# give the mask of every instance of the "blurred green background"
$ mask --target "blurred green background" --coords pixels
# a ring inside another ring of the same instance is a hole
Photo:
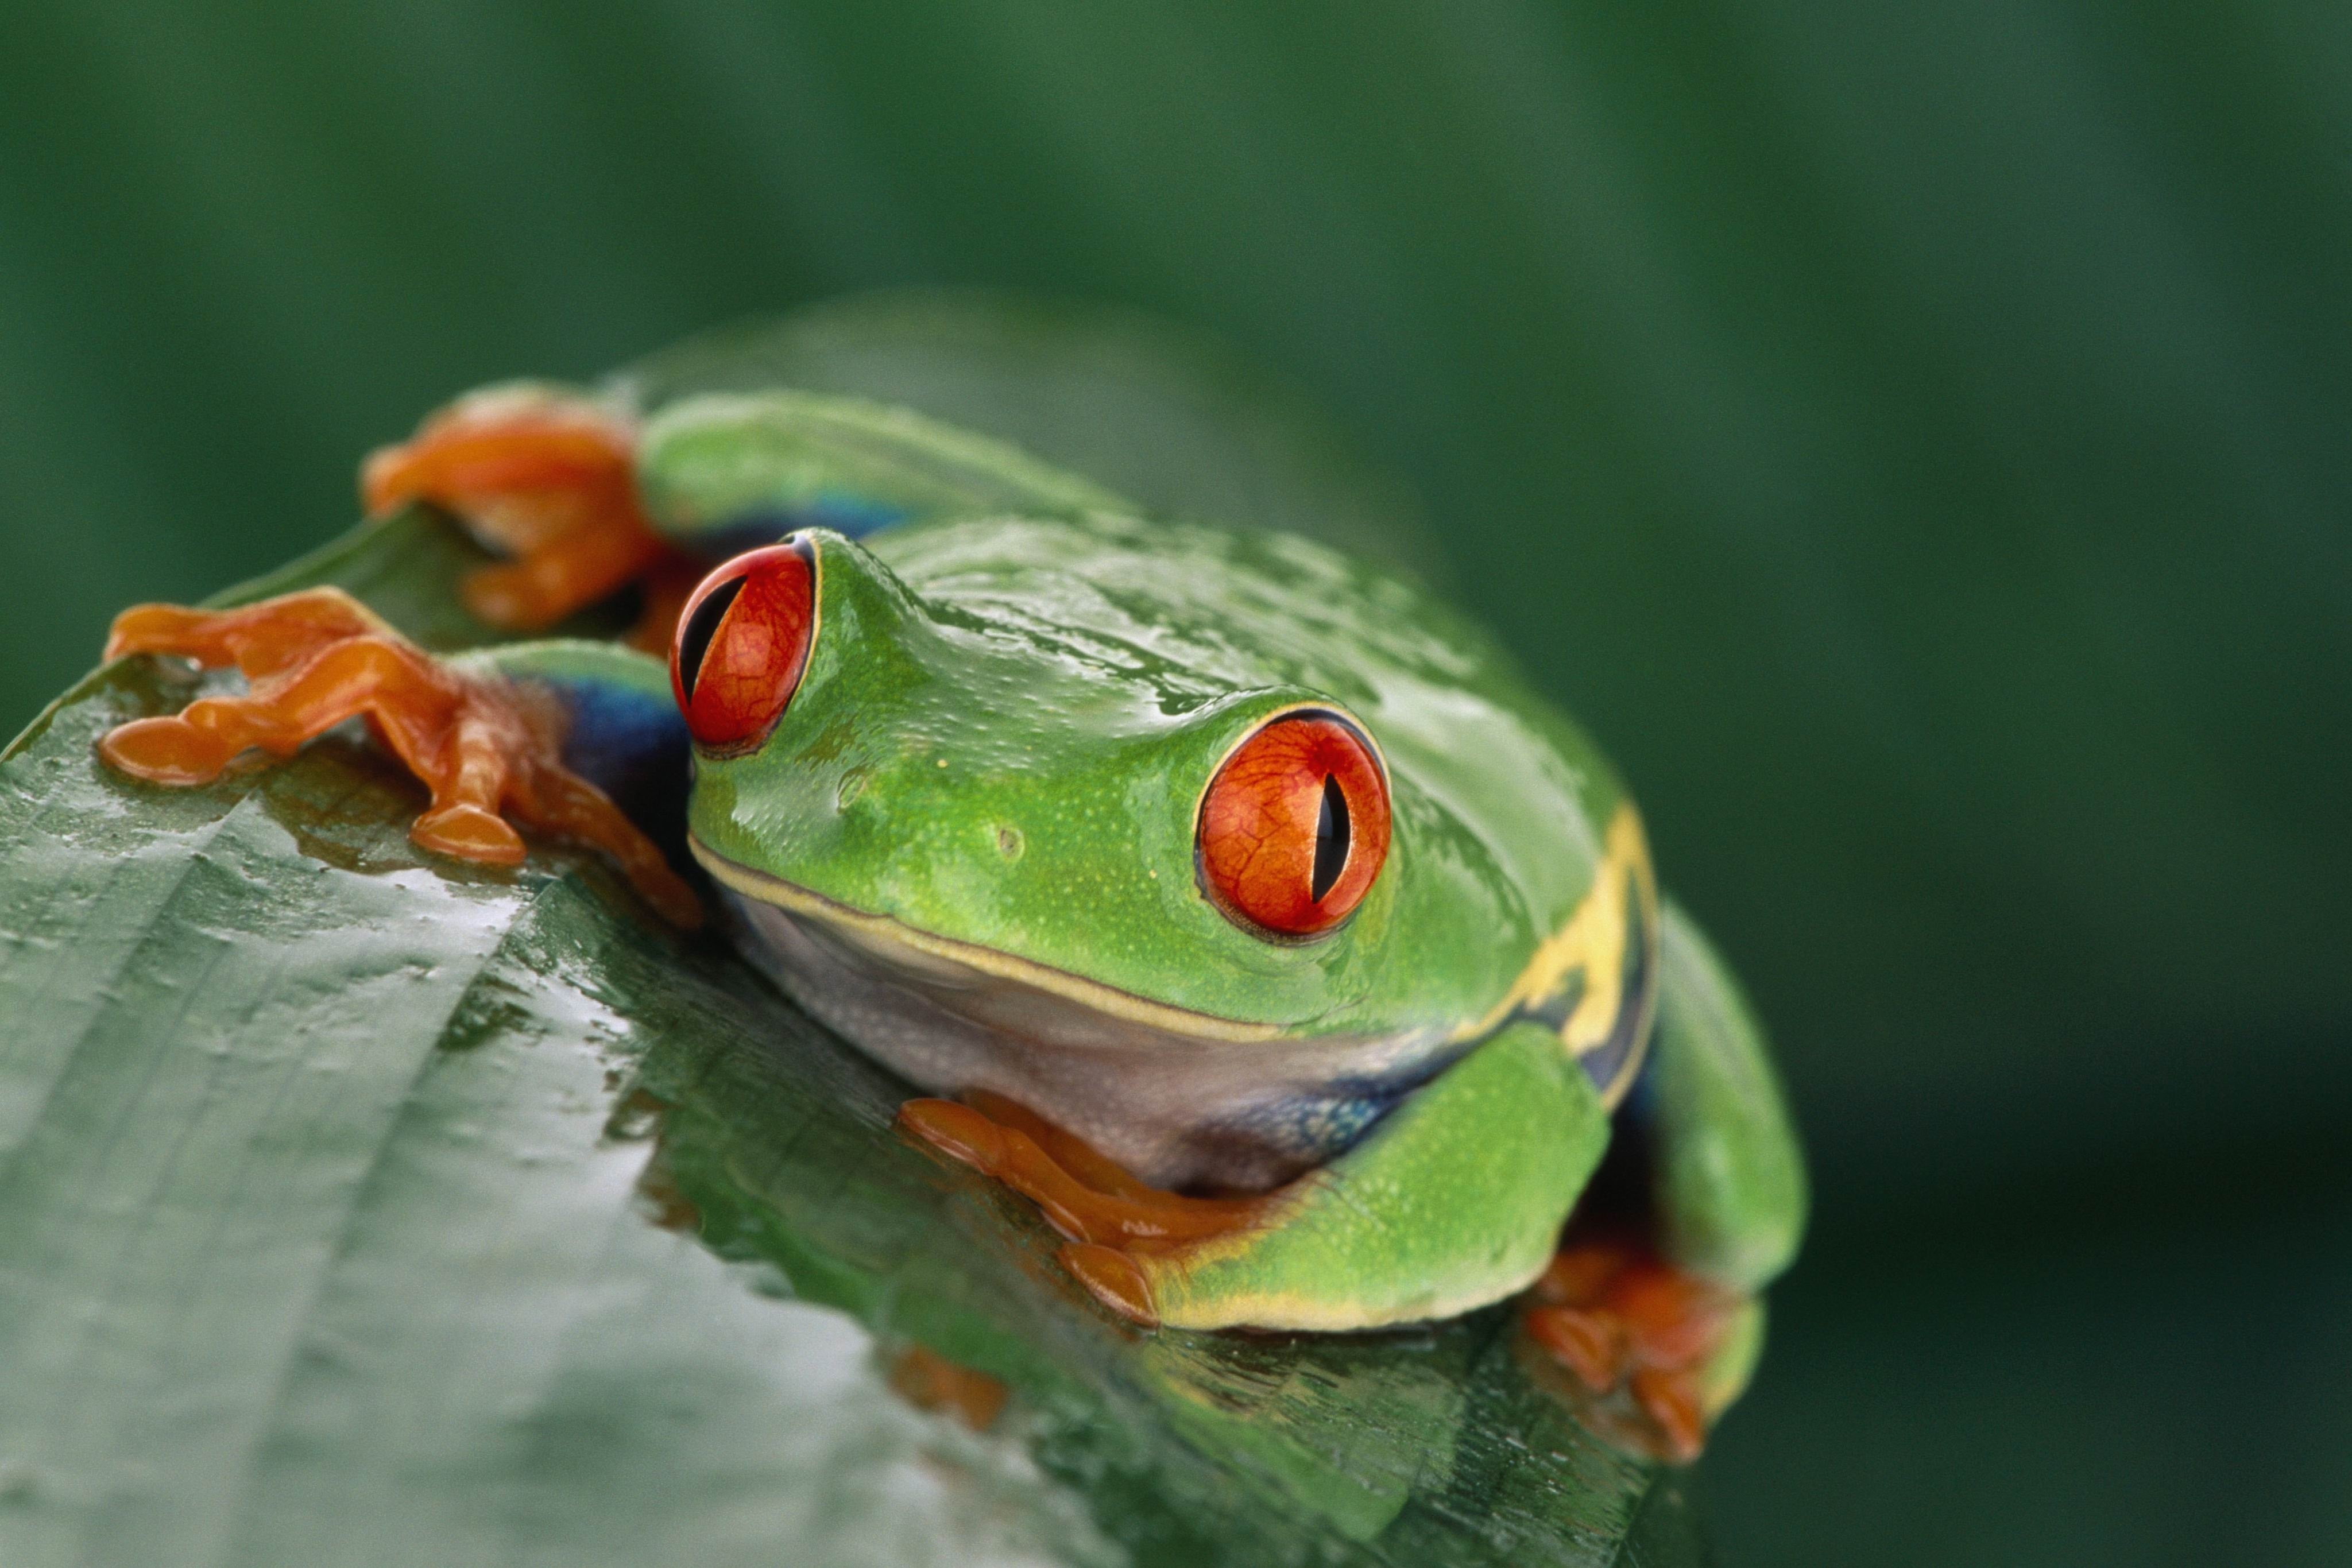
[[[1215,331],[1322,397],[1433,504],[1458,591],[1615,752],[1645,802],[1664,873],[1733,955],[1774,1029],[1817,1162],[1818,1228],[1777,1302],[1777,1345],[1702,1472],[1723,1552],[1732,1564],[2352,1562],[2352,8],[2101,0],[1736,0],[1639,7],[1484,0],[1126,7],[937,1],[153,5],[125,1],[0,16],[0,728],[13,729],[92,660],[110,611],[133,599],[196,597],[324,539],[352,519],[354,461],[457,389],[517,372],[584,376],[713,321],[883,284],[993,284],[1139,305]]]

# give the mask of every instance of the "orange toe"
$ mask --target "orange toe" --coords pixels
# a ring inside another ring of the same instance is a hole
[[[178,787],[198,786],[218,778],[238,749],[220,737],[177,716],[158,716],[130,721],[112,729],[99,741],[100,755],[111,767],[148,782]]]
[[[1636,1402],[1657,1427],[1669,1458],[1678,1463],[1688,1463],[1702,1452],[1706,1430],[1706,1416],[1695,1378],[1688,1371],[1650,1371],[1635,1373],[1630,1386]]]
[[[1559,1249],[1535,1287],[1536,1297],[1549,1304],[1573,1307],[1591,1307],[1633,1260],[1629,1249],[1608,1242],[1583,1242]]]
[[[172,604],[150,603],[131,607],[114,618],[101,658],[109,662],[131,653],[161,649],[184,656],[202,659],[216,640],[203,634],[218,617],[204,611]],[[216,656],[210,663],[223,662]]]
[[[633,462],[635,435],[627,422],[589,398],[547,387],[515,386],[473,393],[427,418],[412,440],[370,453],[360,474],[362,498],[371,514],[382,514],[419,497],[446,504],[482,497],[574,489],[625,480]]]
[[[1737,1301],[1725,1290],[1660,1262],[1647,1261],[1631,1267],[1608,1288],[1607,1307],[1626,1327],[1635,1358],[1645,1366],[1673,1370],[1692,1365],[1704,1359],[1718,1343]]]
[[[979,1111],[948,1099],[925,1098],[908,1101],[899,1107],[898,1123],[936,1150],[986,1174],[993,1174],[1005,1161],[1005,1131]]]
[[[1625,1337],[1614,1321],[1604,1315],[1569,1307],[1536,1306],[1528,1308],[1525,1318],[1529,1333],[1570,1369],[1594,1393],[1605,1393],[1615,1387],[1623,1375],[1627,1362]]]
[[[411,838],[421,846],[442,854],[501,866],[521,865],[526,854],[524,841],[515,829],[494,812],[477,805],[461,802],[424,813],[412,824]]]
[[[1147,1327],[1156,1327],[1160,1320],[1150,1288],[1139,1266],[1127,1254],[1113,1248],[1089,1243],[1066,1244],[1059,1255],[1063,1266],[1105,1305],[1132,1322]]]

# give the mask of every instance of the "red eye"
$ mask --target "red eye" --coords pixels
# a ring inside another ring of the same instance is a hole
[[[789,542],[751,551],[729,560],[702,581],[679,616],[671,658],[674,695],[697,746],[718,753],[742,749],[764,738],[782,716],[804,672],[815,621],[814,566],[812,553],[804,544]]]
[[[1203,888],[1228,915],[1270,934],[1312,937],[1334,928],[1356,908],[1384,862],[1391,834],[1391,816],[1384,779],[1368,741],[1352,725],[1327,714],[1302,714],[1276,719],[1252,736],[1224,760],[1202,800],[1197,831],[1199,873]]]

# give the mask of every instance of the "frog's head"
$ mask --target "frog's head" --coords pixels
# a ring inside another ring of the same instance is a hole
[[[1030,592],[992,602],[982,580],[943,599],[919,598],[866,548],[821,528],[735,559],[709,578],[682,616],[672,661],[677,698],[695,738],[698,774],[689,821],[695,851],[718,879],[754,907],[783,911],[793,932],[887,970],[968,1018],[1073,1039],[1126,1028],[1205,1040],[1265,1040],[1363,1027],[1398,924],[1388,769],[1370,728],[1327,695],[1283,684],[1214,690],[1157,679],[1147,653],[1091,643]]]

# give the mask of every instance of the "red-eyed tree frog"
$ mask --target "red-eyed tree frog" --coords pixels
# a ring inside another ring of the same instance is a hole
[[[1353,1331],[1449,1316],[1523,1293],[1528,1335],[1685,1458],[1746,1382],[1761,1343],[1761,1290],[1793,1257],[1807,1206],[1803,1163],[1757,1023],[1715,950],[1656,887],[1640,816],[1610,763],[1477,626],[1393,573],[1296,535],[1148,517],[1108,486],[912,408],[777,385],[655,400],[610,388],[509,385],[464,397],[364,466],[371,509],[438,505],[507,558],[465,584],[479,617],[530,630],[635,586],[645,615],[627,643],[554,639],[430,657],[340,591],[315,590],[222,612],[142,605],[118,619],[108,650],[239,665],[248,690],[120,727],[100,747],[110,766],[163,786],[205,782],[251,748],[281,755],[359,714],[432,792],[414,836],[441,854],[512,865],[534,832],[600,846],[664,919],[692,925],[711,913],[800,1005],[922,1092],[900,1114],[909,1134],[1033,1200],[1066,1239],[1061,1263],[1112,1312],[1165,1329]]]

